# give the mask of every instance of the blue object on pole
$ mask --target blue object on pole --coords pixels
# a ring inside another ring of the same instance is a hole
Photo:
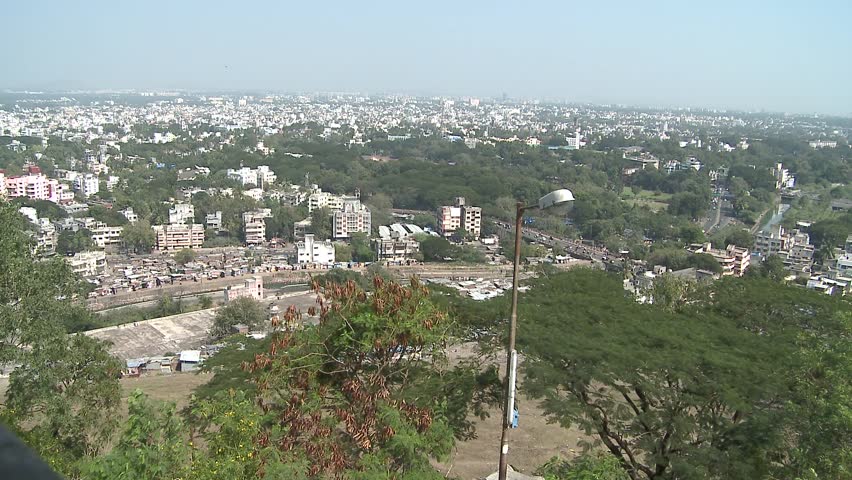
[[[516,408],[513,412],[513,417],[512,421],[511,428],[518,428],[519,417],[519,413],[517,409]]]

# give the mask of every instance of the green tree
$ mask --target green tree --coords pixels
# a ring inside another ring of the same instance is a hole
[[[726,240],[726,244],[732,244],[744,248],[752,248],[754,244],[754,239],[750,232],[744,229],[736,229],[729,234]]]
[[[233,325],[240,324],[246,325],[251,329],[255,329],[263,327],[267,321],[268,315],[263,305],[258,301],[249,297],[241,297],[231,301],[226,305],[218,310],[211,329],[211,333],[214,337],[221,338],[233,333],[231,329]]]
[[[846,311],[836,314],[842,328],[836,335],[828,336],[807,332],[801,336],[800,347],[797,353],[798,366],[791,376],[795,379],[794,395],[795,401],[789,403],[788,417],[796,427],[790,429],[797,437],[791,446],[788,459],[793,478],[847,478],[852,470],[852,418],[848,406],[852,397],[852,387],[849,380],[852,376],[852,344],[849,340],[852,335],[852,316]]]
[[[88,210],[88,216],[92,217],[97,221],[103,222],[111,226],[122,226],[128,224],[127,218],[122,214],[114,209],[107,208],[100,205],[91,205]]]
[[[848,307],[839,301],[811,292],[757,279],[725,279],[699,290],[682,301],[666,306],[637,304],[622,293],[621,279],[600,272],[578,270],[537,280],[522,301],[520,314],[525,326],[519,333],[519,345],[527,357],[525,389],[541,399],[550,417],[564,425],[576,425],[589,431],[621,464],[632,479],[685,478],[793,478],[788,470],[770,459],[786,457],[795,428],[786,418],[785,402],[796,401],[791,394],[796,366],[797,339],[806,330],[817,336],[837,335],[840,330],[834,314]],[[570,328],[571,336],[559,334]]]
[[[56,248],[57,252],[64,254],[74,254],[91,249],[94,245],[91,237],[91,233],[86,229],[81,229],[76,232],[68,231],[63,231],[58,235]]]
[[[335,253],[335,262],[351,262],[353,259],[352,250],[351,246],[343,243],[337,242],[334,247]]]
[[[349,471],[354,478],[443,478],[431,466],[430,459],[444,457],[452,449],[453,433],[444,414],[450,407],[466,416],[472,402],[464,395],[457,403],[447,396],[460,388],[459,383],[477,377],[480,367],[464,366],[462,374],[451,375],[462,370],[449,368],[443,350],[448,319],[428,299],[428,291],[417,282],[406,288],[374,276],[374,289],[370,298],[352,282],[322,289],[321,320],[317,328],[277,333],[267,353],[255,357],[248,369],[256,373],[260,398],[270,398],[266,408],[277,410],[274,423],[265,429],[261,436],[284,455],[298,455],[303,473],[312,476],[334,476]],[[297,312],[290,310],[283,316],[282,325],[296,318]]]
[[[782,282],[790,274],[786,269],[782,259],[777,255],[770,255],[757,264],[752,264],[748,270],[747,274],[760,276],[778,282]]]
[[[93,480],[110,480],[120,478],[131,478],[143,480],[156,480],[166,478],[180,478],[189,477],[192,461],[186,427],[177,413],[173,403],[160,403],[152,401],[138,389],[133,392],[128,400],[129,416],[124,424],[123,431],[117,445],[107,454],[90,461],[83,469],[84,477]]]
[[[202,295],[198,297],[198,302],[201,309],[208,309],[212,307],[213,306],[213,302],[212,298],[208,295]]]
[[[2,415],[5,421],[16,428],[26,442],[35,449],[56,469],[72,477],[77,470],[80,460],[97,455],[110,438],[117,424],[120,389],[118,379],[121,369],[121,363],[107,352],[102,342],[80,334],[72,336],[54,336],[30,345],[33,349],[20,359],[21,363],[11,375]]]
[[[124,248],[135,253],[146,253],[151,251],[155,243],[155,234],[149,223],[143,220],[139,220],[135,224],[125,226],[122,231],[121,237]]]
[[[195,260],[196,255],[194,251],[190,249],[185,248],[176,252],[174,255],[174,259],[179,265],[183,266]]]
[[[376,255],[370,245],[370,241],[368,235],[361,232],[352,234],[350,243],[352,254],[352,260],[358,262],[371,262],[375,260]]]
[[[445,258],[450,258],[455,253],[451,243],[444,238],[429,235],[423,237],[420,241],[420,249],[425,261],[445,261]]]
[[[314,210],[311,214],[311,221],[312,221],[309,232],[315,235],[318,240],[328,239],[331,238],[333,225],[332,224],[332,220],[331,211],[327,208],[320,208]]]
[[[542,476],[547,480],[629,480],[629,477],[616,458],[601,452],[584,454],[570,461],[555,457],[536,470],[536,475]]]
[[[711,255],[702,253],[700,254],[694,254],[688,257],[687,262],[690,266],[697,269],[706,270],[718,274],[722,273],[723,269],[720,263]]]
[[[437,220],[434,215],[422,214],[417,214],[412,218],[412,223],[423,228],[428,228],[432,230],[437,230]]]

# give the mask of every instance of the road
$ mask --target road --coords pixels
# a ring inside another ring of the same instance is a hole
[[[610,259],[611,253],[605,248],[598,248],[587,245],[581,242],[558,237],[549,233],[527,227],[522,228],[522,237],[550,247],[559,246],[563,248],[569,255],[573,257],[587,260],[591,260],[596,263],[603,263]],[[506,232],[513,233],[514,226],[504,222],[495,220],[495,225],[500,229]]]

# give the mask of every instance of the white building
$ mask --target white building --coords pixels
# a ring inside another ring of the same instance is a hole
[[[93,243],[100,248],[104,248],[110,245],[117,245],[121,244],[121,234],[124,228],[120,226],[109,226],[102,222],[96,222],[93,228],[90,228]]]
[[[809,144],[810,147],[815,149],[824,148],[837,148],[837,141],[815,140],[817,141],[810,141]]]
[[[795,177],[789,173],[788,169],[783,168],[782,163],[777,163],[775,167],[770,170],[775,179],[775,188],[778,189],[793,188],[795,184]]]
[[[101,251],[88,251],[77,253],[70,257],[65,257],[74,273],[86,277],[93,277],[103,275],[106,271],[107,264],[105,252]]]
[[[369,235],[371,231],[371,211],[357,199],[348,199],[344,202],[342,210],[333,212],[333,237],[336,239],[350,238],[353,233],[365,233]]]
[[[222,228],[222,211],[215,211],[217,212],[206,214],[205,220],[206,228],[215,230],[218,233]]]
[[[252,298],[258,301],[262,301],[264,297],[264,287],[263,278],[260,276],[255,276],[245,280],[242,285],[237,285],[229,286],[224,289],[224,301],[226,304],[237,298],[246,297]]]
[[[109,176],[107,180],[106,181],[106,187],[108,191],[112,191],[117,187],[120,182],[120,177],[116,176]]]
[[[566,150],[578,150],[581,146],[581,139],[580,132],[576,130],[574,136],[566,136]]]
[[[134,224],[138,221],[138,215],[134,212],[132,208],[128,207],[128,208],[119,212],[127,219],[129,223]]]
[[[311,214],[315,209],[326,208],[332,211],[343,209],[343,197],[328,192],[324,192],[315,185],[313,185],[312,192],[307,198],[308,204],[308,210]]]
[[[85,197],[89,197],[99,192],[99,188],[100,182],[97,176],[90,174],[84,174],[76,177],[73,184],[74,190],[81,192]]]
[[[302,264],[332,264],[335,260],[335,252],[333,244],[328,240],[321,242],[315,241],[313,234],[305,234],[305,240],[297,243],[297,263]]]
[[[412,259],[419,251],[419,242],[413,238],[414,235],[426,233],[419,227],[412,224],[401,224],[397,223],[389,226],[379,226],[379,239],[374,241],[378,260],[382,261],[401,262]]]
[[[244,230],[245,236],[245,241],[247,245],[256,245],[264,243],[266,239],[265,219],[271,217],[271,213],[270,209],[262,209],[243,213]]]
[[[243,195],[251,198],[259,202],[263,199],[264,191],[260,188],[254,188],[243,191]]]
[[[239,169],[227,169],[226,174],[229,178],[239,181],[243,186],[248,185],[254,185],[261,188],[265,187],[274,183],[277,177],[269,167],[270,166],[262,165],[254,169],[247,167],[242,167]]]
[[[191,223],[194,219],[194,208],[193,204],[179,203],[172,206],[169,210],[169,223],[173,225]]]

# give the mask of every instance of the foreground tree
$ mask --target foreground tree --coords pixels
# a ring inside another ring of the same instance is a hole
[[[83,468],[85,478],[89,480],[127,478],[142,480],[156,480],[166,478],[185,478],[190,470],[191,460],[186,428],[183,422],[176,412],[174,404],[152,402],[138,388],[128,399],[129,416],[124,425],[124,429],[117,444],[109,453],[90,462]]]
[[[3,273],[0,283],[0,364],[17,366],[10,376],[5,402],[0,407],[0,417],[55,468],[69,476],[75,476],[79,459],[94,455],[105,445],[113,429],[120,392],[118,381],[120,365],[107,351],[103,343],[82,335],[67,336],[65,326],[69,317],[85,323],[90,313],[76,300],[82,290],[78,281],[62,258],[40,261],[33,257],[30,241],[22,229],[22,219],[10,205],[3,203],[0,207],[0,269]]]
[[[791,449],[810,449],[814,439],[804,434],[810,426],[790,421],[791,405],[806,405],[805,399],[792,394],[798,382],[794,373],[801,370],[799,337],[806,332],[819,337],[848,337],[835,315],[849,305],[825,296],[759,279],[726,279],[693,294],[680,292],[664,307],[637,304],[623,293],[619,279],[595,271],[575,271],[539,280],[521,302],[521,317],[527,320],[518,340],[528,358],[524,387],[541,399],[551,417],[565,426],[578,425],[596,440],[587,446],[600,445],[616,458],[632,479],[715,478],[791,478],[798,471],[787,458]],[[843,390],[834,387],[835,402],[844,397]],[[832,423],[838,430],[848,432],[847,425]]]
[[[450,368],[444,354],[450,319],[430,301],[426,289],[416,281],[408,288],[374,276],[371,295],[354,282],[317,284],[319,306],[308,313],[319,313],[320,325],[299,330],[277,330],[261,343],[246,343],[241,350],[228,350],[225,354],[246,357],[244,368],[257,389],[244,393],[232,391],[205,392],[205,399],[194,406],[192,418],[200,434],[211,443],[218,472],[232,478],[372,478],[414,479],[443,478],[431,465],[429,460],[449,454],[454,438],[472,435],[471,414],[484,415],[483,405],[496,400],[499,386],[495,369],[484,369],[476,362],[463,361]],[[224,364],[213,381],[227,388],[236,379],[246,377],[232,374]],[[301,315],[292,307],[285,312],[276,327],[292,324]]]

